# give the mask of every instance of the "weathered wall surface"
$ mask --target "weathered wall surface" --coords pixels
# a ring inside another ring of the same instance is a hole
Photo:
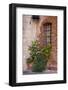
[[[23,64],[24,62],[23,67],[25,71],[27,69],[26,60],[29,56],[29,54],[28,47],[32,44],[30,43],[34,40],[36,40],[36,24],[33,24],[31,18],[31,16],[25,15],[23,17],[23,47],[24,45],[23,50],[23,57],[24,55],[23,60]]]

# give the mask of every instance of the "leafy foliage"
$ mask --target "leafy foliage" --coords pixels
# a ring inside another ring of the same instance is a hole
[[[51,45],[48,45],[42,48],[39,47],[38,42],[39,41],[32,41],[32,44],[29,48],[30,53],[30,57],[27,59],[27,63],[29,63],[33,62],[32,69],[32,71],[38,72],[42,72],[45,68],[47,64],[49,56],[50,56],[51,49]]]
[[[51,45],[50,44],[46,46],[41,49],[41,51],[45,56],[47,59],[50,57],[51,49]]]
[[[29,64],[33,62],[33,59],[31,58],[27,58],[27,64]]]
[[[33,64],[32,71],[37,72],[42,72],[45,68],[45,58],[42,54],[38,53],[35,59]]]
[[[32,44],[29,48],[30,54],[33,60],[34,59],[36,58],[34,57],[38,55],[36,54],[40,51],[37,41],[32,41]]]

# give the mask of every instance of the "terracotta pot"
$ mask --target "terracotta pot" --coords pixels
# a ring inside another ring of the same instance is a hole
[[[27,69],[32,70],[32,64],[34,63],[31,63],[27,64]]]

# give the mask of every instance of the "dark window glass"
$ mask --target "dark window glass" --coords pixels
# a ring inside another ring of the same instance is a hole
[[[51,23],[48,23],[44,24],[44,31],[45,33],[44,32],[45,36],[45,44],[47,45],[51,43]]]

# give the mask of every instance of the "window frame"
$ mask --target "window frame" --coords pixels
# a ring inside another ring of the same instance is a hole
[[[45,35],[46,39],[45,39],[46,45],[48,45],[48,43],[47,43],[47,38],[48,36],[47,36],[47,33],[48,31],[50,32],[49,38],[50,38],[50,41],[49,44],[51,44],[51,33],[52,33],[51,31],[52,31],[52,23],[49,22],[46,22],[45,24],[43,24],[43,28],[46,35]],[[48,26],[50,27],[50,30],[47,30]],[[47,28],[46,28],[47,27]],[[46,29],[45,28],[46,28]]]

